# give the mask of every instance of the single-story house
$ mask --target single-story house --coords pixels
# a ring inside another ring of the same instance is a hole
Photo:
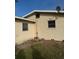
[[[16,43],[18,44],[22,43],[27,40],[37,37],[41,39],[42,38],[46,39],[47,40],[52,40],[50,39],[58,40],[59,41],[64,40],[64,11],[60,11],[59,13],[55,10],[35,10],[27,14],[22,17],[20,17],[16,16],[15,19],[15,25],[16,29],[15,27],[16,39]]]

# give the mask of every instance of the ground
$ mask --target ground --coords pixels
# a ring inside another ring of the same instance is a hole
[[[15,50],[16,55],[16,59],[64,59],[64,41],[60,41],[50,40],[30,40],[22,44],[16,46],[16,52]]]

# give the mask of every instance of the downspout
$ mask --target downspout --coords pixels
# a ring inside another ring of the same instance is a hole
[[[36,39],[38,39],[38,29],[37,25],[38,19],[36,19]]]
[[[37,28],[38,24],[37,26],[38,19],[35,19],[36,24],[35,22],[35,28],[36,32],[35,30],[35,35],[34,39],[38,39],[38,26]]]

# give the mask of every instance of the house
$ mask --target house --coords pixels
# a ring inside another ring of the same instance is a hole
[[[16,33],[15,31],[16,35],[16,43],[19,44],[24,42],[25,41],[36,37],[41,39],[42,38],[47,39],[45,40],[49,40],[54,39],[59,41],[64,40],[64,11],[60,11],[59,13],[55,10],[35,10],[27,14],[22,17],[17,17],[16,15],[15,20],[15,24],[16,30],[15,28]]]

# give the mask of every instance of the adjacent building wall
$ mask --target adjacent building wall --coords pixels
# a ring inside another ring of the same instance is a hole
[[[20,21],[16,21],[15,24],[15,31],[16,39],[15,37],[16,41],[16,44],[24,43],[23,42],[33,38],[35,37],[35,24],[31,23],[28,23],[28,31],[22,31],[22,23],[24,22]]]

